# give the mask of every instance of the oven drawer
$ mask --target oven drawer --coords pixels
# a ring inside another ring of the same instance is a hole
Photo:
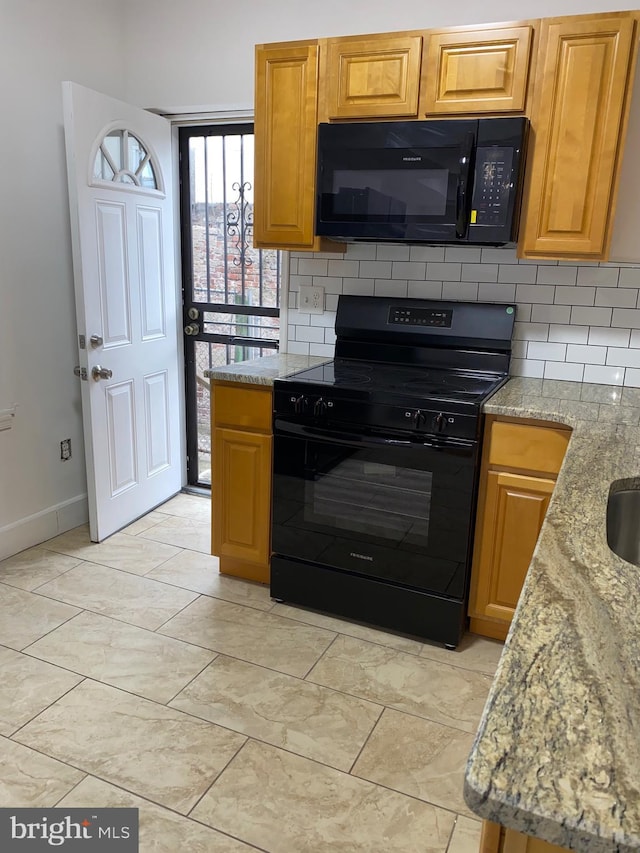
[[[515,468],[557,475],[562,464],[571,434],[571,430],[546,426],[540,426],[494,421],[491,426],[491,431],[488,460],[491,466]]]

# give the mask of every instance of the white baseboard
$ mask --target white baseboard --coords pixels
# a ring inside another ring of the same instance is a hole
[[[39,544],[88,521],[88,513],[87,494],[82,494],[1,528],[0,529],[0,559],[4,559],[25,549]]]

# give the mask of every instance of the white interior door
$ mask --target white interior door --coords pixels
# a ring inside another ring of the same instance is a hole
[[[91,540],[100,541],[179,491],[182,481],[180,364],[173,220],[170,125],[165,119],[66,81],[63,85],[65,135],[70,203],[80,367],[87,372],[81,383]]]

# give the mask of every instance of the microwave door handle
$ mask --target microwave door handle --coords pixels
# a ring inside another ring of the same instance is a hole
[[[470,189],[471,163],[475,141],[475,135],[469,131],[462,146],[459,162],[460,168],[457,190],[456,203],[456,237],[461,240],[466,236],[469,215],[468,212]]]

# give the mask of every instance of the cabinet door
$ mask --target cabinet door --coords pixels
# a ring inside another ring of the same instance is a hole
[[[606,259],[610,237],[609,228],[613,213],[618,162],[621,150],[620,137],[626,123],[628,81],[634,52],[634,19],[624,13],[543,20],[532,122],[534,144],[520,253],[526,257],[565,257]]]
[[[256,52],[255,140],[255,166],[254,247],[314,248],[314,229],[317,111],[317,77],[318,45],[306,43],[296,46],[257,47]]]
[[[326,40],[326,58],[323,62],[325,93],[325,114],[328,119],[341,119],[377,117],[383,118],[400,116],[416,117],[418,113],[418,100],[422,39],[419,35],[363,39],[338,38]]]
[[[219,428],[214,431],[212,496],[213,518],[213,553],[222,558],[226,557],[264,566],[265,578],[260,578],[254,575],[254,579],[269,580],[268,571],[270,552],[270,504],[272,436],[238,430]]]
[[[488,471],[485,500],[477,547],[479,556],[474,567],[474,590],[470,604],[473,631],[473,617],[503,620],[507,629],[512,619],[555,483],[549,479],[492,471]]]
[[[421,92],[421,113],[432,115],[468,113],[522,112],[525,107],[533,28],[529,25],[510,27],[433,33],[429,38]]]

